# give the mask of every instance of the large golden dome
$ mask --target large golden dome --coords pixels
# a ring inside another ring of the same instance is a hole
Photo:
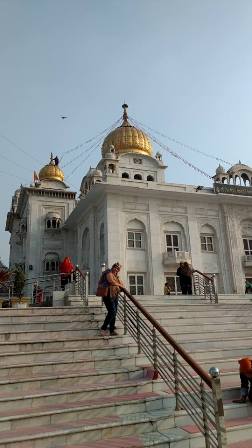
[[[133,126],[129,123],[126,109],[129,107],[125,104],[121,107],[123,107],[124,111],[123,116],[123,121],[122,125],[111,132],[107,135],[103,143],[102,148],[102,157],[109,150],[111,145],[113,145],[117,154],[132,153],[138,153],[147,155],[152,156],[152,146],[150,141],[146,134],[142,131]]]
[[[56,157],[53,159],[52,153],[50,163],[46,165],[40,170],[39,175],[39,180],[43,180],[64,181],[64,175],[63,171],[59,168],[58,163],[58,158]]]

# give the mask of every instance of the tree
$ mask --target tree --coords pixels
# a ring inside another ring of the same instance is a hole
[[[20,267],[16,267],[14,271],[15,278],[14,279],[14,293],[21,301],[23,289],[25,284],[25,275],[23,271]]]

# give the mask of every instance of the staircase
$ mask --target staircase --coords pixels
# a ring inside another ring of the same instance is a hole
[[[176,401],[161,379],[152,380],[153,371],[144,355],[137,353],[137,345],[130,336],[124,335],[121,322],[117,322],[119,336],[102,338],[98,335],[105,311],[98,298],[90,298],[88,307],[79,306],[51,308],[0,309],[0,448],[138,448],[142,447],[205,448],[204,438],[185,411],[174,411]],[[220,297],[219,304],[209,304],[199,297],[153,297],[143,296],[137,298],[161,324],[207,371],[212,365],[220,367],[225,409],[225,417],[230,448],[247,448],[252,446],[252,406],[248,404],[233,404],[232,399],[239,396],[239,380],[237,360],[244,355],[252,355],[252,306],[247,296]]]

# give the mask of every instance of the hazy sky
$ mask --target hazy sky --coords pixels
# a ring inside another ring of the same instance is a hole
[[[33,171],[37,171],[48,162],[51,151],[59,156],[65,151],[94,136],[117,120],[122,113],[121,105],[125,100],[129,106],[129,113],[144,124],[209,154],[213,154],[233,163],[240,159],[251,166],[252,132],[251,122],[252,88],[252,0],[0,0],[0,53],[1,57],[0,82],[0,193],[1,203],[0,226],[0,255],[7,264],[9,249],[9,234],[4,231],[6,215],[10,207],[11,197],[20,184],[27,185],[32,181]],[[168,182],[212,185],[210,181],[164,151],[163,156],[168,166],[166,178]],[[94,149],[86,161],[84,155],[64,169],[67,183],[76,190],[90,165],[95,166],[100,157],[99,149]],[[218,162],[161,138],[163,142],[212,176]],[[65,156],[62,161],[62,166],[88,148],[84,146],[78,150]],[[66,115],[69,119],[61,120],[60,115]]]

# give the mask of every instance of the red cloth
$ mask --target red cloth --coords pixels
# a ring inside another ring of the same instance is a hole
[[[240,365],[240,372],[245,374],[250,375],[252,374],[252,361],[251,359],[247,357],[248,358],[244,358],[238,361]]]
[[[63,261],[63,262],[60,263],[60,273],[63,274],[71,274],[75,269],[75,267],[73,263],[72,262],[70,257],[65,257]]]

